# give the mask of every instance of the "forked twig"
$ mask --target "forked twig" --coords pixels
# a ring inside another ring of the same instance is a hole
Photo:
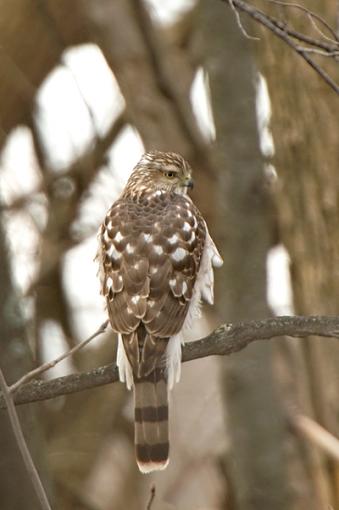
[[[338,42],[338,38],[334,30],[324,18],[318,14],[302,5],[294,2],[290,2],[281,0],[265,0],[265,1],[279,5],[285,7],[289,7],[294,8],[300,10],[306,14],[309,18],[315,28],[324,38],[329,40],[332,42]],[[319,21],[329,32],[332,35],[333,39],[327,37],[317,26],[314,21],[315,20]]]
[[[307,35],[294,30],[287,26],[286,24],[258,9],[249,3],[243,0],[231,0],[234,8],[239,11],[244,12],[258,23],[264,26],[282,40],[305,60],[319,75],[338,95],[339,93],[339,86],[325,70],[316,62],[310,57],[309,52],[301,48],[294,40],[298,40],[309,45],[327,52],[331,53],[333,58],[337,59],[336,52],[338,48],[338,43],[331,43],[325,40],[317,40]],[[230,4],[230,0],[220,0],[226,3]]]
[[[308,14],[308,17],[314,28],[322,37],[330,42],[338,44],[339,40],[334,31],[333,31],[330,26],[331,35],[332,33],[334,37],[334,39],[331,38],[327,36],[326,35],[318,26],[315,21],[314,17],[310,14]]]
[[[229,3],[231,8],[234,13],[237,23],[237,24],[241,31],[245,38],[252,40],[260,40],[260,38],[258,37],[249,35],[245,28],[244,27],[239,13],[234,4],[233,0],[229,0]]]
[[[96,337],[104,332],[108,326],[109,320],[106,320],[92,335],[78,344],[68,351],[64,353],[55,359],[51,361],[45,363],[27,373],[16,382],[9,387],[10,393],[14,393],[22,384],[26,383],[37,376],[55,366],[60,362],[68,357],[72,355],[81,349]]]

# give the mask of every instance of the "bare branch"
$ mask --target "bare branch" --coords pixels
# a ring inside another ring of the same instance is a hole
[[[150,490],[150,495],[148,503],[147,502],[146,510],[151,510],[154,499],[155,498],[156,488],[155,484],[152,484]]]
[[[185,362],[214,355],[229,355],[243,349],[249,344],[258,340],[268,340],[281,336],[288,336],[298,338],[314,335],[324,337],[339,338],[339,316],[311,316],[307,317],[299,316],[283,316],[257,321],[241,322],[237,324],[223,324],[206,337],[194,342],[187,343],[183,348],[182,361]],[[88,372],[69,375],[44,382],[40,380],[31,382],[19,387],[14,396],[14,401],[17,405],[26,403],[51,399],[59,396],[73,393],[119,381],[118,371],[116,365],[112,364],[97,368]],[[0,408],[6,408],[3,395],[0,395]]]
[[[339,49],[330,53],[331,52],[326,52],[320,49],[314,48],[305,47],[301,46],[296,46],[296,47],[299,53],[300,52],[312,54],[317,54],[326,57],[331,57],[331,58],[339,56]]]
[[[320,65],[313,60],[305,49],[296,44],[294,39],[315,47],[331,54],[332,58],[336,59],[337,57],[336,53],[338,49],[338,43],[331,43],[321,40],[317,40],[309,36],[296,31],[288,27],[285,23],[280,21],[242,0],[232,0],[233,6],[240,11],[244,12],[256,21],[266,27],[289,46],[307,62],[332,89],[339,95],[339,86]],[[221,0],[225,3],[229,3],[229,0]]]
[[[104,332],[107,328],[109,321],[110,320],[106,320],[92,335],[78,344],[68,351],[64,353],[57,358],[49,362],[44,363],[35,369],[29,372],[22,377],[15,383],[9,387],[9,392],[13,393],[23,384],[27,382],[53,367],[63,360],[70,356],[74,354],[88,344],[91,340],[95,338]]]
[[[285,21],[281,21],[272,16],[271,16],[242,0],[233,0],[235,6],[240,10],[247,13],[251,17],[279,36],[279,31],[283,31],[288,36],[307,44],[321,48],[330,52],[336,50],[338,47],[338,43],[319,40],[302,33],[290,28]],[[221,0],[225,2],[227,0]]]
[[[316,63],[311,59],[305,51],[301,50],[298,46],[292,45],[291,45],[299,55],[301,55],[308,64],[316,71],[333,90],[338,94],[339,94],[339,87],[325,71]]]
[[[110,364],[103,366],[87,372],[78,373],[52,379],[47,381],[39,380],[32,381],[19,387],[13,397],[14,402],[16,405],[52,399],[61,396],[78,392],[116,382],[119,380],[118,370],[114,362]],[[0,393],[0,409],[6,407],[3,397]]]
[[[242,23],[239,12],[237,10],[235,7],[233,0],[229,0],[229,3],[235,15],[238,26],[240,29],[242,33],[247,39],[254,40],[259,40],[259,37],[250,36],[245,29]]]
[[[42,484],[38,473],[36,469],[31,456],[25,440],[15,406],[12,399],[12,397],[1,369],[0,367],[0,386],[7,409],[9,418],[14,435],[28,474],[40,503],[43,510],[51,510],[48,499]],[[20,490],[19,486],[17,490]]]
[[[334,35],[334,39],[331,38],[325,35],[323,31],[320,29],[315,21],[316,18],[310,14],[308,14],[308,17],[314,28],[323,38],[331,42],[338,42],[339,40],[336,35],[332,28],[326,24],[326,27],[329,27],[331,33]]]
[[[292,2],[288,2],[281,0],[265,0],[268,2],[276,4],[287,8],[290,7],[301,10],[302,12],[306,13],[315,28],[324,38],[329,40],[332,42],[338,42],[339,40],[335,32],[331,26],[327,22],[324,18],[304,6],[297,3]],[[333,38],[333,40],[325,36],[321,30],[317,26],[314,22],[314,20],[319,21],[329,32]]]

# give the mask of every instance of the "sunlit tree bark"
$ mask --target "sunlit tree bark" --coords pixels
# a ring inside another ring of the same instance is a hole
[[[258,48],[259,61],[268,83],[272,106],[272,127],[276,151],[273,161],[278,173],[277,194],[277,216],[279,228],[279,239],[287,248],[290,256],[295,313],[315,313],[338,314],[339,262],[339,239],[337,231],[339,201],[338,196],[338,128],[339,108],[337,96],[322,81],[286,47],[265,34],[261,32],[262,42]],[[332,341],[322,347],[316,338],[310,338],[309,342],[300,346],[298,378],[298,404],[317,419],[322,425],[333,433],[338,435],[338,380],[337,376],[338,360],[338,348]],[[307,459],[308,468],[316,493],[317,507],[338,504],[338,466],[331,463],[326,458],[308,450]],[[316,11],[334,27],[336,18],[336,4],[330,0],[320,3],[309,0],[305,6]],[[295,28],[309,26],[311,20],[303,14],[281,7],[287,19],[294,19]],[[272,6],[271,13],[275,14],[277,7]],[[313,27],[318,38],[320,33]]]

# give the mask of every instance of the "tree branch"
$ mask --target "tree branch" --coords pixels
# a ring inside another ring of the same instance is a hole
[[[9,387],[9,391],[12,393],[16,392],[20,386],[35,378],[39,375],[48,370],[56,366],[60,362],[77,352],[85,346],[92,340],[104,332],[109,324],[109,320],[106,320],[91,336],[81,342],[77,344],[70,350],[62,354],[54,360],[47,362],[32,370],[20,378],[17,382],[13,384]]]
[[[317,25],[313,25],[320,34],[324,38],[335,43],[339,41],[339,40],[333,28],[329,25],[325,19],[316,13],[307,8],[302,5],[292,2],[288,2],[281,0],[265,0],[268,2],[276,4],[281,6],[287,8],[291,7],[299,10],[307,14],[307,15],[312,23],[315,19],[319,22],[328,30],[332,37],[332,39],[328,38],[324,33],[317,28]]]
[[[295,431],[297,433],[308,440],[317,447],[338,463],[339,463],[339,440],[319,424],[307,416],[298,414],[289,416],[289,422],[291,426]]]
[[[63,179],[72,179],[78,183],[82,191],[92,177],[96,169],[103,164],[106,153],[124,128],[127,122],[126,112],[122,112],[114,121],[106,134],[102,136],[97,136],[90,148],[72,163],[66,171],[54,172],[48,168],[44,169],[44,178],[40,186],[31,192],[20,196],[14,199],[11,203],[7,204],[0,202],[0,212],[5,211],[15,211],[21,209],[28,203],[36,199],[37,195],[44,192],[51,194],[57,183]]]
[[[288,336],[298,338],[313,336],[339,338],[339,316],[283,316],[257,321],[241,322],[237,324],[223,324],[209,335],[199,340],[186,344],[183,348],[182,361],[185,362],[214,355],[230,355],[243,349],[252,342],[260,340],[268,340],[282,336]],[[119,380],[117,367],[114,363],[88,371],[57,378],[47,381],[37,380],[21,386],[17,390],[13,399],[16,405],[45,400],[116,382]],[[6,408],[4,396],[0,394],[0,408]]]
[[[339,45],[337,41],[329,42],[315,39],[307,35],[290,28],[287,24],[269,15],[250,4],[242,0],[220,0],[225,3],[229,3],[232,8],[245,13],[254,20],[268,29],[279,38],[285,42],[289,46],[306,61],[337,94],[339,94],[339,86],[327,73],[322,67],[309,56],[309,51],[305,51],[305,48],[298,45],[295,41],[295,39],[303,42],[319,49],[326,53],[336,60]],[[240,22],[240,28],[243,32],[243,28]],[[239,25],[239,18],[237,18],[238,22]]]

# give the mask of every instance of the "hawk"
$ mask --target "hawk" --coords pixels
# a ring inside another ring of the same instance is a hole
[[[118,335],[117,364],[121,381],[126,382],[128,388],[134,387],[135,415],[135,442],[137,463],[141,471],[145,473],[166,468],[169,460],[168,391],[180,377],[183,333],[200,314],[200,303],[202,299],[213,304],[213,267],[222,266],[222,260],[208,232],[207,225],[201,214],[187,194],[187,190],[193,186],[191,167],[179,154],[168,152],[151,151],[144,154],[134,169],[119,199],[111,206],[99,231],[99,270],[102,292],[106,300],[108,314],[112,328]]]

